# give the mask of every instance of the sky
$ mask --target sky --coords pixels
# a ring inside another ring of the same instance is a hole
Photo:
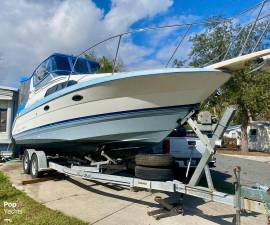
[[[143,27],[188,23],[198,21],[203,21],[210,16],[221,15],[228,17],[235,15],[260,2],[260,0],[221,0],[217,1],[211,0],[194,0],[190,1],[180,0],[83,0],[0,0],[0,85],[17,87],[21,76],[30,76],[39,63],[53,53],[57,52],[77,55],[81,52],[95,43],[116,34]],[[139,33],[123,37],[119,48],[119,58],[127,70],[151,68],[156,68],[164,66],[180,38],[185,33],[184,29],[171,28],[162,31]],[[117,43],[116,39],[94,49],[95,54],[113,57]],[[181,49],[176,53],[176,58],[185,59],[188,55],[191,45],[189,41],[185,40]],[[241,20],[248,20],[256,17],[256,11]],[[190,31],[189,35],[199,31],[204,28],[198,27]],[[268,14],[270,8],[266,7]]]

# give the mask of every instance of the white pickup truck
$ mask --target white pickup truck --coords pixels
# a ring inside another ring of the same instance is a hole
[[[173,156],[176,162],[180,168],[187,168],[190,161],[190,167],[193,168],[197,167],[198,164],[202,156],[203,155],[199,152],[204,152],[205,149],[202,143],[196,135],[192,130],[188,130],[184,128],[179,128],[174,130],[171,134],[158,145],[153,148],[153,153],[158,153],[169,154]],[[216,159],[213,157],[211,161],[209,163],[209,167],[214,166]],[[210,135],[212,134],[208,134],[208,137],[211,138]]]

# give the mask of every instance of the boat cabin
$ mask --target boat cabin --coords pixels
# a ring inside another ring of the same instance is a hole
[[[20,112],[25,106],[29,97],[30,92],[33,90],[37,90],[43,87],[49,83],[56,78],[65,76],[69,77],[78,75],[83,76],[90,74],[96,73],[100,69],[100,65],[95,61],[80,57],[76,57],[71,55],[67,55],[58,53],[55,53],[50,56],[41,63],[34,71],[30,78],[22,77],[19,92],[19,101],[18,112]],[[49,95],[66,87],[73,85],[77,83],[76,81],[68,78],[69,79],[64,79],[64,81],[53,86],[49,88],[46,92],[43,97],[45,97]]]
[[[45,60],[37,67],[32,76],[33,80],[33,86],[35,89],[41,87],[47,83],[50,80],[56,76],[59,76],[68,75],[66,76],[79,74],[81,75],[84,74],[89,74],[96,73],[99,69],[100,67],[98,63],[94,61],[79,57],[80,58],[78,58],[74,56],[61,54],[57,53],[52,55]]]

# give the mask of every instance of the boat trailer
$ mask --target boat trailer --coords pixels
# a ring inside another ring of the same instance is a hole
[[[215,142],[222,137],[225,131],[233,117],[236,111],[236,106],[230,106],[225,111],[221,119],[216,125],[211,139],[202,133],[203,128],[195,120],[191,119],[195,112],[193,111],[188,114],[183,120],[179,121],[179,126],[187,122],[204,145],[206,150],[202,153],[202,157],[189,182],[185,184],[177,180],[169,181],[156,181],[144,180],[137,178],[102,173],[102,166],[115,161],[108,156],[103,151],[102,155],[108,160],[101,162],[93,162],[93,164],[89,166],[82,166],[74,165],[68,166],[57,163],[48,159],[43,151],[37,151],[33,149],[27,149],[30,160],[34,154],[37,158],[37,163],[36,168],[38,172],[45,171],[49,169],[53,169],[61,173],[71,176],[78,177],[83,179],[126,186],[133,190],[138,188],[142,189],[184,194],[193,196],[211,201],[217,202],[232,206],[236,209],[236,214],[233,221],[236,225],[240,225],[240,217],[241,211],[246,210],[264,214],[270,216],[270,188],[264,186],[250,187],[241,185],[240,180],[240,167],[234,168],[235,180],[235,195],[219,192],[215,190],[208,164],[215,152]],[[176,212],[176,208],[169,205],[160,199],[157,200],[169,211],[166,215]],[[197,186],[204,171],[208,187]],[[154,215],[156,212],[149,212],[148,215]],[[183,213],[182,209],[177,211]],[[157,218],[161,218],[164,216],[159,216]],[[174,210],[173,212],[169,210]]]

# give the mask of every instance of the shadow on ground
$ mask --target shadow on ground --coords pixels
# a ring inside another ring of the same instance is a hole
[[[150,192],[146,197],[139,199],[132,198],[121,195],[121,191],[129,189],[129,188],[124,187],[117,185],[110,184],[106,184],[98,182],[90,181],[94,183],[88,185],[69,177],[65,177],[68,181],[86,190],[96,194],[108,197],[122,200],[130,202],[132,204],[139,204],[154,208],[160,208],[160,205],[156,203],[152,203],[144,200],[146,198],[150,196],[154,193],[158,196],[158,192]],[[195,215],[218,224],[225,225],[231,225],[233,220],[234,214],[230,214],[218,215],[214,216],[205,214],[201,209],[200,211],[200,206],[207,203],[205,200],[191,196],[184,196],[183,201],[183,205],[186,215]],[[224,181],[228,175],[214,171],[213,177],[219,181],[216,186],[218,191],[228,191],[234,192],[233,184]],[[176,199],[180,199],[182,194],[177,193],[167,193],[167,200]],[[109,191],[99,190],[94,187],[102,185],[108,188]],[[248,216],[257,216],[257,213],[243,213],[243,215]],[[113,189],[115,191],[119,191],[119,194],[111,193],[109,189]],[[203,177],[202,182],[206,183]]]

